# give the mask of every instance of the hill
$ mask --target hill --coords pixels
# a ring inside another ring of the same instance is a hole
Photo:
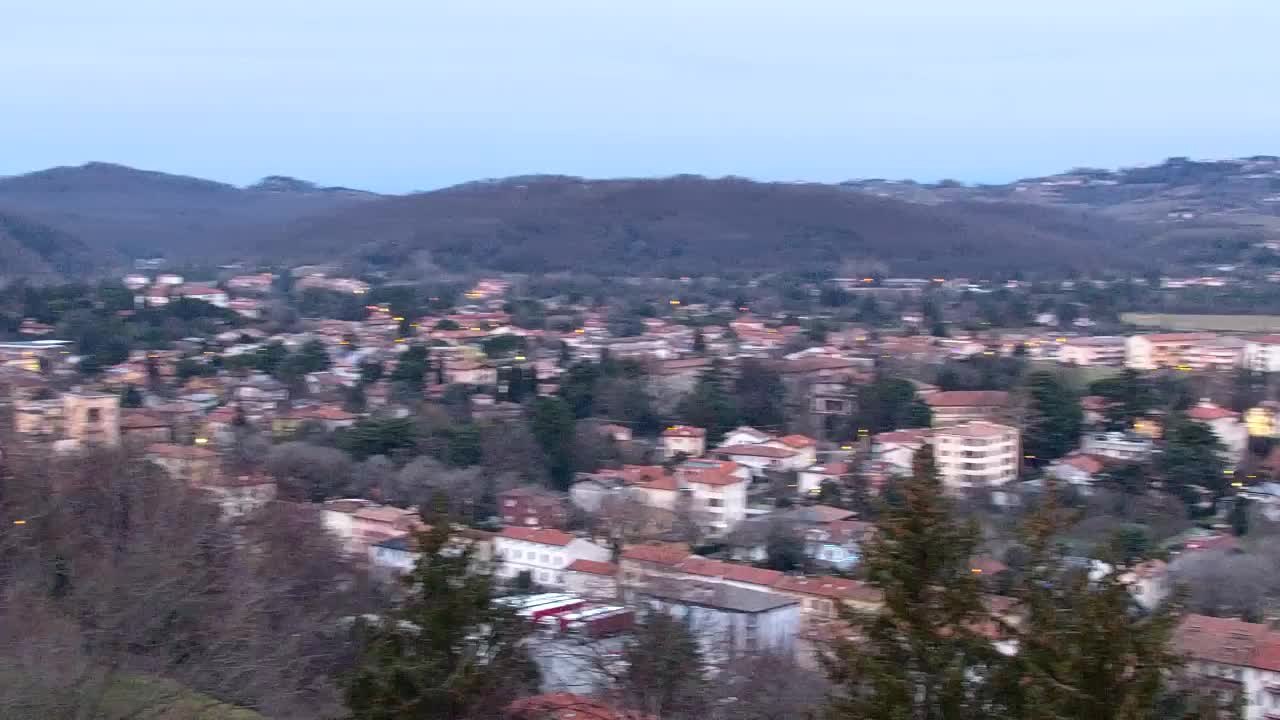
[[[87,246],[77,237],[21,216],[0,212],[0,275],[0,281],[22,278],[38,282],[54,281],[90,273],[97,267],[109,264],[114,259],[111,253],[98,253]]]
[[[143,170],[106,163],[89,163],[81,166],[56,168],[0,179],[0,212],[11,212],[75,237],[88,246],[104,253],[117,252],[132,256],[166,255],[195,259],[218,259],[233,254],[237,248],[252,246],[260,236],[304,216],[357,205],[377,197],[373,194],[339,188],[321,188],[292,178],[272,177],[246,188],[190,177]]]
[[[835,269],[842,261],[875,259],[886,263],[896,272],[1000,273],[1022,271],[1055,272],[1137,266],[1130,249],[1145,239],[1142,228],[1077,210],[963,202],[926,205],[869,196],[831,185],[763,183],[734,178],[712,179],[694,176],[637,180],[588,180],[554,175],[467,184],[427,193],[383,199],[346,210],[302,220],[262,247],[268,255],[308,259],[343,256],[381,267],[396,267],[423,252],[448,269],[483,268],[512,271],[576,270],[601,273],[706,273],[730,270]]]

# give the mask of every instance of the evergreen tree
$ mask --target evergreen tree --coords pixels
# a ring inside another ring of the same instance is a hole
[[[370,384],[375,383],[382,378],[384,371],[384,366],[380,361],[372,360],[368,360],[360,363],[359,370],[361,383],[366,384]]]
[[[781,428],[785,420],[783,410],[786,391],[779,373],[757,360],[749,359],[743,361],[737,377],[734,382],[734,396],[740,412],[739,423],[766,428]]]
[[[977,540],[977,528],[953,520],[933,463],[932,450],[927,446],[917,453],[913,475],[899,485],[900,502],[884,507],[876,539],[869,543],[865,561],[869,582],[883,591],[883,605],[878,612],[864,614],[846,608],[841,612],[859,639],[839,641],[824,662],[830,678],[841,688],[829,705],[827,717],[833,720],[962,720],[987,718],[995,704],[983,679],[1001,659],[988,639],[977,632],[988,619],[970,563]]]
[[[1083,411],[1079,401],[1073,392],[1052,373],[1042,371],[1033,373],[1028,379],[1030,400],[1029,411],[1023,441],[1025,454],[1034,456],[1036,464],[1042,464],[1065,455],[1077,446],[1083,425]]]
[[[1118,376],[1097,381],[1091,385],[1090,392],[1105,399],[1107,403],[1104,415],[1107,428],[1111,430],[1124,430],[1131,427],[1135,419],[1144,416],[1154,408],[1157,402],[1156,395],[1150,383],[1135,370],[1125,369]]]
[[[398,360],[389,377],[391,381],[401,384],[413,392],[420,392],[424,385],[424,377],[429,367],[429,350],[422,345],[414,344],[399,356]]]
[[[1092,720],[1160,720],[1173,716],[1164,711],[1181,693],[1169,684],[1182,662],[1169,645],[1178,617],[1174,606],[1167,604],[1147,614],[1136,610],[1125,574],[1130,569],[1125,560],[1103,547],[1096,554],[1113,565],[1111,571],[1100,576],[1084,568],[1069,568],[1054,537],[1068,526],[1049,493],[1047,501],[1032,516],[1023,532],[1028,556],[1015,594],[1021,622],[1003,627],[1018,648],[1003,668],[992,674],[991,682],[1000,692],[1006,715],[1021,720],[1057,720],[1061,718],[1088,718]]]
[[[1235,536],[1245,536],[1249,531],[1249,501],[1243,496],[1237,495],[1234,499],[1230,515],[1230,520]]]
[[[1214,500],[1225,495],[1229,487],[1228,478],[1224,473],[1226,466],[1223,456],[1225,448],[1208,425],[1176,415],[1171,417],[1164,434],[1165,450],[1157,457],[1157,466],[1168,490],[1180,496],[1189,505],[1194,506],[1202,500],[1197,488],[1206,488]]]
[[[567,403],[563,399],[552,397],[544,397],[537,400],[533,406],[531,425],[532,433],[539,443],[546,458],[548,473],[553,483],[558,489],[567,490],[572,478],[575,418]]]
[[[700,720],[709,709],[709,689],[701,650],[692,630],[682,621],[664,613],[655,611],[649,614],[634,630],[622,651],[623,671],[616,688],[624,706],[664,720]]]
[[[524,692],[536,688],[537,670],[526,654],[524,641],[530,626],[508,609],[493,603],[492,579],[486,568],[478,567],[470,547],[450,544],[450,524],[439,517],[432,528],[416,537],[421,557],[412,573],[403,578],[407,597],[395,612],[365,628],[359,664],[346,686],[346,700],[353,720],[497,720],[506,706]]]
[[[731,394],[724,362],[717,357],[700,376],[693,390],[679,403],[678,414],[685,423],[707,429],[707,442],[713,445],[719,442],[728,431],[740,424],[738,409]]]

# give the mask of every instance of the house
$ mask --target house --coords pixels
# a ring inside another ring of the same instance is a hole
[[[1243,367],[1254,372],[1271,373],[1280,372],[1280,335],[1266,335],[1246,339],[1242,362]]]
[[[1280,403],[1273,401],[1265,401],[1245,411],[1244,421],[1248,434],[1253,437],[1273,438],[1280,437]]]
[[[804,530],[805,546],[805,554],[817,564],[837,571],[846,572],[851,570],[859,564],[863,556],[865,544],[874,534],[875,530],[873,523],[851,519],[840,519],[821,525],[812,526]]]
[[[1127,585],[1135,601],[1145,610],[1151,611],[1158,607],[1172,593],[1167,562],[1157,559],[1152,559],[1139,564],[1119,579]]]
[[[583,559],[573,560],[565,570],[565,591],[593,600],[613,600],[618,598],[619,594],[618,576],[620,567],[612,563]]]
[[[751,590],[727,584],[686,581],[653,582],[636,592],[635,600],[649,611],[664,612],[684,622],[698,641],[705,657],[713,661],[756,652],[772,652],[784,655],[792,654],[801,626],[800,601],[784,594],[760,590]]]
[[[748,426],[740,426],[725,434],[722,439],[719,447],[738,445],[754,445],[768,442],[774,439],[773,435]]]
[[[842,462],[828,463],[811,465],[798,473],[797,493],[802,496],[815,495],[821,490],[823,483],[830,482],[840,485],[845,477],[853,471],[850,463]]]
[[[146,447],[146,458],[163,469],[173,478],[183,480],[195,486],[204,486],[213,484],[219,472],[219,456],[215,451],[201,446],[191,446],[168,443],[157,443]]]
[[[1186,670],[1195,678],[1197,686],[1220,697],[1224,701],[1238,698],[1243,704],[1245,720],[1266,720],[1280,714],[1280,634],[1265,625],[1227,618],[1218,618],[1193,614],[1185,616],[1175,631],[1172,641],[1173,649],[1187,660]]]
[[[371,566],[375,569],[393,576],[403,575],[413,570],[421,556],[418,546],[417,533],[429,530],[428,526],[423,525],[414,532],[407,532],[384,539],[369,545],[368,555]],[[472,553],[471,560],[479,566],[486,566],[493,558],[493,534],[483,531],[470,528],[455,526],[449,538],[449,546],[444,550],[467,548]]]
[[[122,441],[127,445],[134,447],[142,447],[157,443],[170,443],[174,440],[173,429],[168,419],[142,409],[123,409],[120,415],[120,432]]]
[[[807,465],[799,453],[788,448],[762,444],[756,445],[736,445],[719,447],[710,454],[720,460],[732,461],[749,470],[753,477],[761,477],[768,471],[780,471],[797,470]]]
[[[1149,436],[1133,432],[1097,432],[1095,433],[1086,433],[1082,439],[1081,452],[1085,454],[1129,461],[1143,461],[1154,452],[1154,443]]]
[[[209,285],[190,283],[176,286],[170,293],[171,297],[177,297],[206,302],[220,308],[226,308],[228,303],[228,295],[222,290]]]
[[[1248,442],[1248,429],[1241,421],[1239,413],[1221,407],[1202,399],[1198,404],[1187,410],[1186,417],[1207,424],[1225,448],[1225,460],[1231,464],[1236,464],[1243,458]]]
[[[676,543],[648,543],[628,546],[621,553],[619,561],[620,576],[624,584],[628,587],[643,585],[656,578],[677,577],[681,574],[678,568],[691,554],[690,549],[687,545]]]
[[[661,445],[664,459],[668,459],[681,455],[688,457],[700,457],[706,453],[706,429],[684,425],[677,425],[666,428],[661,435]]]
[[[883,605],[883,596],[878,589],[856,580],[826,576],[800,576],[786,575],[773,586],[773,591],[793,597],[801,602],[802,621],[803,629],[807,632],[817,627],[840,620],[841,606],[867,612],[877,611]]]
[[[932,445],[937,468],[944,485],[951,490],[974,488],[997,487],[1016,479],[1021,463],[1020,432],[1015,428],[982,420],[977,420],[935,430]]]
[[[1071,485],[1086,487],[1093,485],[1106,467],[1101,457],[1081,452],[1075,452],[1056,460],[1049,464],[1045,473]]]
[[[1225,336],[1215,336],[1192,345],[1184,355],[1184,364],[1192,370],[1199,371],[1228,371],[1243,365],[1247,342],[1237,337]]]
[[[416,509],[381,505],[365,499],[348,498],[325,501],[322,506],[322,520],[325,527],[336,536],[345,552],[354,557],[367,557],[370,547],[382,541],[426,528]]]
[[[545,528],[564,528],[569,514],[565,495],[541,488],[530,486],[524,486],[511,489],[498,493],[497,497],[500,516],[504,524],[524,527]]]
[[[807,467],[817,462],[817,441],[807,436],[798,434],[789,434],[765,442],[765,444],[792,450],[798,455],[797,463],[802,463],[801,467]]]
[[[602,547],[582,538],[554,529],[536,529],[520,527],[506,527],[494,540],[494,553],[498,577],[513,580],[527,572],[530,580],[541,585],[556,588],[566,588],[566,570],[574,561],[584,559],[607,563],[611,554],[608,548]]]
[[[1010,407],[1009,393],[1002,391],[942,391],[926,396],[924,400],[932,412],[932,427],[939,428],[979,420],[994,422],[1001,422],[1007,420]]]
[[[278,490],[276,481],[268,476],[253,474],[229,475],[216,474],[194,486],[207,494],[220,508],[224,518],[234,519],[251,513],[275,500]]]
[[[97,446],[113,447],[120,445],[120,397],[116,394],[84,391],[72,391],[62,395],[62,432],[64,439],[74,447]]]
[[[713,536],[720,536],[730,531],[746,517],[747,495],[750,473],[748,469],[732,461],[690,459],[675,468],[675,476],[680,488],[690,491],[690,506],[695,520],[703,531]]]
[[[872,436],[871,455],[872,461],[886,464],[890,471],[896,474],[906,475],[912,472],[915,454],[927,443],[933,432],[928,428],[889,431]]]
[[[1159,333],[1129,336],[1126,341],[1126,354],[1125,367],[1137,370],[1154,370],[1160,368],[1172,368],[1186,365],[1189,353],[1193,347],[1211,340],[1217,336],[1210,333]]]

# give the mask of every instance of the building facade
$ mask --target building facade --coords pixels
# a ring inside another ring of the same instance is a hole
[[[1016,428],[980,420],[936,430],[933,434],[932,446],[938,471],[945,486],[952,490],[1001,486],[1017,478],[1021,460],[1020,433]]]

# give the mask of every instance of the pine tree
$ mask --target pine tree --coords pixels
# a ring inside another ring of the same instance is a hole
[[[858,639],[838,642],[825,662],[829,677],[841,688],[828,707],[829,720],[962,720],[986,718],[993,705],[984,677],[1000,658],[990,642],[978,632],[988,619],[970,563],[978,537],[975,527],[952,520],[929,446],[916,453],[913,475],[900,484],[901,502],[886,506],[877,525],[879,533],[868,547],[865,564],[870,582],[884,593],[884,604],[877,613],[865,614],[847,609],[841,612]]]
[[[1165,432],[1165,449],[1157,458],[1157,466],[1169,491],[1179,495],[1189,505],[1194,506],[1201,500],[1197,488],[1206,488],[1215,500],[1225,494],[1229,488],[1228,477],[1223,473],[1227,466],[1223,459],[1224,447],[1212,430],[1206,425],[1179,415],[1173,415]]]
[[[484,720],[501,717],[501,710],[524,691],[536,687],[537,670],[526,654],[524,642],[530,627],[507,608],[494,604],[491,576],[476,564],[471,549],[450,543],[451,526],[440,518],[431,529],[416,536],[422,556],[414,570],[403,579],[408,597],[396,612],[366,627],[360,663],[347,684],[346,698],[353,720]]]
[[[1035,372],[1028,379],[1030,402],[1023,442],[1026,454],[1033,456],[1037,463],[1044,463],[1061,457],[1076,447],[1083,425],[1083,411],[1078,399],[1070,389],[1050,372]]]
[[[685,423],[707,429],[707,441],[712,444],[718,443],[724,434],[739,424],[739,415],[737,406],[729,392],[730,388],[723,361],[717,358],[700,376],[693,390],[680,402],[678,413]]]
[[[1095,554],[1109,562],[1110,570],[1100,575],[1087,569],[1068,568],[1054,537],[1068,526],[1049,492],[1045,504],[1033,513],[1023,532],[1028,558],[1015,593],[1020,623],[1004,626],[1017,645],[1017,652],[1008,657],[1006,665],[992,675],[991,682],[1001,693],[1000,705],[1009,716],[1021,720],[1057,720],[1063,718],[1088,718],[1092,720],[1161,720],[1172,716],[1165,709],[1192,699],[1170,684],[1182,662],[1169,645],[1178,617],[1175,606],[1167,604],[1149,613],[1137,609],[1125,579],[1127,560],[1104,546]]]

